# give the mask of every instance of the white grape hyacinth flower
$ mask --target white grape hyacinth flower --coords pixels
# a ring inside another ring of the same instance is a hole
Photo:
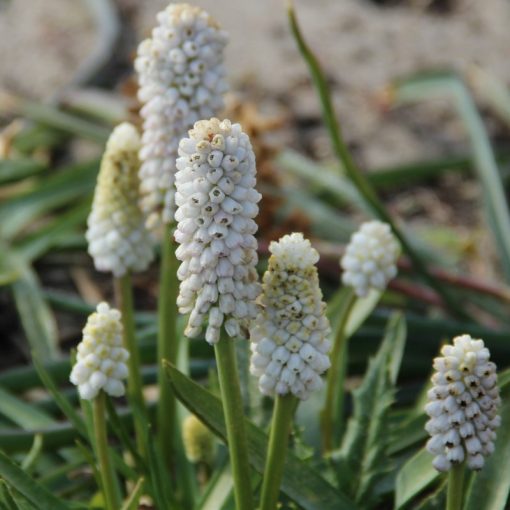
[[[252,354],[250,368],[250,372],[259,378],[259,388],[263,395],[284,395],[290,393],[303,400],[307,399],[311,392],[320,389],[323,384],[321,376],[330,366],[329,352],[331,347],[329,322],[325,314],[326,306],[322,299],[317,270],[315,265],[319,259],[318,253],[300,232],[282,237],[278,242],[271,242],[269,249],[272,254],[269,260],[268,268],[263,278],[262,292],[259,299],[261,310],[253,324],[250,333]]]
[[[125,395],[125,386],[124,381],[128,375],[128,368],[126,363],[129,357],[129,353],[123,346],[121,316],[119,311],[109,307],[108,303],[102,302],[97,307],[97,311],[90,315],[84,328],[82,341],[78,344],[76,362],[70,374],[70,381],[77,386],[81,398],[88,400],[94,399],[101,390],[114,397],[119,397]]]
[[[175,239],[180,245],[176,251],[176,257],[182,262],[177,274],[181,283],[177,304],[181,313],[191,313],[184,333],[189,337],[199,336],[204,320],[208,319],[205,340],[212,345],[219,341],[221,327],[231,337],[242,336],[257,312],[255,301],[260,291],[256,269],[257,260],[257,242],[254,236],[258,228],[253,218],[258,214],[258,203],[262,196],[255,190],[256,178],[255,158],[249,138],[242,130],[241,125],[214,118],[197,122],[189,132],[189,138],[181,139],[177,163],[176,186],[177,190],[175,198],[178,208],[175,215],[177,223]]]
[[[469,468],[479,470],[483,467],[486,457],[494,451],[494,443],[496,436],[496,430],[500,425],[500,417],[498,411],[501,401],[497,384],[496,365],[490,361],[490,354],[482,340],[471,338],[468,334],[454,338],[453,345],[445,345],[441,351],[442,357],[435,358],[433,366],[436,371],[432,378],[433,387],[428,391],[428,402],[424,408],[430,418],[425,427],[431,437],[427,443],[427,450],[434,455],[433,466],[440,472],[448,471],[454,464],[466,461]]]
[[[357,297],[365,297],[370,289],[382,291],[386,288],[388,282],[396,276],[397,272],[396,262],[400,254],[400,246],[389,225],[380,221],[374,220],[363,224],[352,236],[340,263],[343,270],[342,281],[344,285],[352,287]]]
[[[86,235],[89,253],[92,257],[97,270],[113,273],[114,277],[121,277],[130,271],[136,272],[145,270],[153,259],[153,240],[145,225],[145,218],[138,205],[139,193],[139,180],[138,175],[139,165],[138,152],[140,148],[140,137],[135,127],[128,123],[122,123],[115,128],[110,136],[103,156],[95,190],[91,213],[88,218]]]
[[[223,97],[228,88],[226,83],[223,62],[223,54],[227,39],[227,35],[210,15],[200,8],[186,4],[171,4],[157,15],[158,25],[153,29],[151,37],[139,44],[135,66],[139,79],[139,99],[144,106],[140,111],[143,118],[143,146],[140,152],[142,163],[140,171],[142,197],[141,205],[148,218],[147,225],[151,228],[172,221],[175,210],[174,197],[174,182],[179,141],[198,120],[209,118],[220,113],[224,106]]]

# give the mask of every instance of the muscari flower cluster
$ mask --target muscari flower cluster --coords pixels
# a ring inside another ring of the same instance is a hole
[[[88,218],[88,228],[86,234],[89,253],[93,258],[96,269],[100,271],[112,272],[116,277],[120,277],[130,271],[144,271],[153,259],[152,239],[145,227],[145,219],[138,205],[139,191],[139,182],[138,173],[139,167],[138,152],[140,148],[140,139],[136,128],[128,123],[122,123],[114,129],[107,143],[96,185],[91,213]]]
[[[128,369],[126,363],[129,357],[129,353],[122,345],[122,332],[121,315],[118,310],[110,308],[108,304],[104,302],[97,305],[97,311],[90,315],[83,331],[83,338],[77,348],[76,362],[70,374],[70,381],[78,387],[80,397],[87,400],[94,399],[102,389],[111,396],[118,397],[125,395],[125,388],[124,381],[128,375]]]
[[[331,344],[328,338],[330,334],[330,326],[325,314],[325,305],[319,285],[317,269],[315,265],[319,258],[317,251],[297,232],[271,243],[269,249],[272,254],[269,260],[268,268],[263,278],[263,288],[260,298],[261,310],[256,319],[250,332],[252,354],[250,368],[251,373],[259,378],[259,390],[266,395],[284,395],[290,393],[303,400],[307,398],[311,392],[320,388],[323,383],[321,376],[330,366],[328,354]]]
[[[229,337],[236,337],[243,333],[257,312],[255,301],[260,291],[255,267],[257,262],[257,243],[254,235],[258,227],[253,219],[258,213],[258,203],[262,196],[255,190],[256,178],[255,157],[248,137],[242,130],[240,125],[215,119],[200,121],[189,132],[189,138],[181,139],[177,163],[176,186],[177,190],[175,198],[178,208],[175,215],[177,226],[174,237],[180,245],[176,251],[177,258],[182,261],[177,273],[181,283],[177,304],[181,313],[191,313],[185,333],[189,337],[199,336],[204,319],[209,318],[205,338],[211,344],[218,342],[222,325]]]
[[[139,76],[139,99],[144,105],[140,112],[144,120],[143,146],[140,152],[142,163],[140,171],[142,199],[141,205],[148,218],[147,225],[152,228],[162,222],[172,222],[174,211],[174,177],[176,170],[175,163],[179,141],[197,120],[210,118],[223,108],[223,95],[227,89],[223,64],[223,52],[228,37],[211,16],[201,9],[187,4],[172,4],[157,15],[158,25],[152,30],[152,36],[139,45],[135,66]]]
[[[445,345],[441,351],[442,357],[437,357],[434,361],[435,373],[432,378],[433,386],[428,393],[428,402],[424,408],[430,419],[425,426],[431,437],[427,443],[427,450],[434,455],[433,466],[439,471],[448,471],[452,465],[466,460],[469,467],[474,470],[479,470],[484,466],[484,458],[493,453],[497,427],[501,424],[498,409],[500,405],[499,389],[497,385],[496,365],[489,360],[490,354],[483,341],[473,339],[468,335],[463,335],[453,339],[453,345]]]
[[[344,285],[352,287],[358,297],[365,297],[370,289],[384,290],[388,282],[397,275],[396,262],[400,254],[400,245],[392,233],[389,225],[376,220],[363,223],[357,232],[353,234],[341,260],[341,266],[343,270],[342,281]]]

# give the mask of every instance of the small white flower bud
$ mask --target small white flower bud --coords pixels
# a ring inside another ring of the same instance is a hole
[[[433,365],[436,371],[432,379],[434,386],[427,394],[429,400],[425,407],[425,411],[430,418],[425,427],[432,437],[427,443],[427,450],[435,455],[433,466],[440,471],[448,471],[452,464],[467,460],[467,464],[471,469],[480,470],[484,464],[484,457],[490,455],[494,448],[495,430],[499,425],[500,418],[497,414],[500,402],[494,363],[489,361],[489,351],[485,348],[482,340],[474,340],[468,335],[463,335],[453,339],[453,346],[445,345],[440,352],[444,356],[435,359]]]
[[[90,315],[83,330],[83,339],[78,346],[76,362],[70,374],[70,381],[78,387],[80,397],[87,400],[94,399],[101,390],[114,397],[119,397],[125,394],[124,381],[128,374],[126,363],[130,353],[122,347],[122,327],[120,314],[118,310],[110,308],[108,304],[103,302],[97,306],[97,311]]]
[[[251,372],[259,377],[259,388],[262,393],[268,395],[291,393],[301,399],[307,399],[310,392],[320,388],[322,383],[320,376],[330,365],[329,358],[326,354],[330,345],[327,337],[330,333],[329,323],[324,314],[325,307],[319,285],[317,270],[314,264],[318,261],[319,257],[317,252],[301,234],[295,233],[283,237],[277,242],[272,242],[269,248],[271,255],[268,268],[263,279],[263,291],[260,297],[262,307],[250,331],[252,345]],[[311,304],[311,311],[305,315],[304,310]]]
[[[179,158],[177,162],[176,185],[180,201],[175,217],[178,222],[175,239],[180,245],[176,252],[177,258],[182,262],[177,274],[181,282],[178,303],[180,313],[190,313],[186,334],[197,332],[207,316],[209,321],[205,337],[211,345],[219,340],[221,326],[232,337],[238,336],[254,317],[256,312],[253,302],[259,292],[258,276],[255,268],[257,261],[257,244],[254,235],[256,227],[249,234],[238,227],[252,220],[257,211],[246,206],[260,201],[261,195],[252,188],[241,204],[229,198],[239,187],[229,175],[237,171],[242,178],[250,176],[250,184],[255,185],[255,157],[248,137],[242,130],[240,125],[214,119],[199,121],[189,132],[189,138],[183,139],[179,145]],[[241,154],[242,150],[242,157],[235,157],[236,165],[226,172],[220,182],[229,182],[221,187],[207,177],[222,160]],[[192,161],[197,147],[205,157],[205,162],[198,165]],[[198,187],[204,202],[196,197]],[[236,140],[228,146],[224,140]],[[234,154],[229,153],[229,147],[234,147]]]
[[[88,218],[86,236],[88,243],[88,251],[93,258],[96,269],[100,271],[112,272],[117,278],[129,271],[144,271],[153,259],[152,239],[145,227],[145,220],[138,206],[139,188],[138,172],[139,168],[138,152],[140,145],[140,139],[135,127],[128,123],[122,123],[114,129],[107,143],[96,185],[91,213]]]
[[[342,280],[344,284],[353,288],[357,296],[365,297],[370,289],[384,290],[388,282],[397,275],[396,263],[400,253],[400,246],[389,225],[378,221],[371,221],[362,224],[358,231],[353,234],[340,263],[343,270]]]
[[[195,143],[179,142],[196,121],[218,113],[223,107],[223,95],[227,89],[223,64],[223,53],[227,40],[227,34],[220,29],[215,20],[200,8],[184,4],[171,4],[157,15],[158,25],[153,29],[151,37],[139,44],[135,66],[139,79],[139,99],[144,105],[141,112],[144,122],[143,149],[139,152],[142,163],[140,173],[142,195],[141,207],[148,216],[148,226],[153,227],[163,222],[172,222],[175,205],[174,183],[178,146],[182,147],[194,164],[204,163],[202,146],[198,147]],[[223,151],[221,142],[216,148]],[[212,156],[215,162],[218,157]]]

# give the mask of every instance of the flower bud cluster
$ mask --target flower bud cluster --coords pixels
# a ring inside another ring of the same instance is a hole
[[[200,8],[184,4],[171,4],[157,15],[158,25],[152,30],[152,37],[145,40],[139,45],[135,66],[139,76],[139,99],[144,105],[140,112],[144,120],[143,146],[140,152],[142,163],[140,171],[142,198],[141,205],[145,213],[149,215],[148,226],[153,227],[162,221],[167,223],[172,221],[174,210],[174,177],[176,170],[175,163],[179,141],[196,121],[216,115],[223,107],[223,95],[227,89],[223,64],[223,51],[227,41],[227,35],[207,13]]]
[[[145,227],[145,219],[138,205],[139,191],[139,181],[138,174],[139,166],[138,153],[140,146],[140,139],[136,128],[128,123],[122,123],[114,129],[107,143],[96,185],[91,213],[88,218],[88,228],[86,234],[88,249],[97,270],[111,272],[117,277],[121,277],[128,271],[144,271],[153,259],[152,239]]]
[[[118,310],[110,308],[108,304],[104,302],[97,305],[97,311],[90,315],[83,331],[83,338],[77,348],[76,362],[70,374],[70,381],[77,386],[82,399],[90,400],[95,398],[101,389],[111,396],[118,397],[125,395],[124,381],[128,375],[128,369],[126,363],[129,357],[129,353],[122,345],[122,332],[121,315]]]
[[[357,232],[353,234],[341,260],[341,266],[343,270],[342,281],[344,285],[352,287],[357,296],[364,297],[371,288],[383,291],[390,280],[396,276],[397,272],[396,263],[400,253],[400,245],[392,233],[389,225],[376,220],[363,223]]]
[[[258,227],[253,219],[258,213],[258,203],[262,196],[255,190],[256,178],[255,157],[248,137],[242,130],[240,125],[214,119],[198,122],[189,132],[189,138],[181,139],[177,164],[176,184],[177,192],[175,198],[178,208],[175,215],[177,226],[175,238],[180,245],[176,251],[177,258],[182,261],[177,274],[181,282],[177,304],[181,313],[191,313],[185,333],[189,337],[196,337],[200,332],[204,319],[209,318],[205,339],[211,344],[218,342],[222,325],[230,337],[238,337],[257,313],[255,301],[260,291],[255,267],[258,260],[255,233]]]
[[[259,378],[259,389],[265,395],[284,395],[290,393],[303,400],[307,398],[311,392],[320,388],[324,384],[320,376],[331,366],[328,354],[331,344],[328,338],[330,334],[330,326],[325,314],[325,305],[319,285],[318,274],[315,265],[319,258],[318,253],[300,233],[293,233],[271,243],[269,249],[272,254],[269,260],[268,270],[264,273],[262,294],[259,299],[262,308],[251,329],[251,348],[252,352],[250,369],[251,373]]]
[[[190,414],[185,419],[182,424],[182,431],[183,443],[187,459],[193,463],[197,463],[201,462],[210,463],[213,461],[215,450],[215,440],[213,435],[207,426],[203,424],[197,416]]]
[[[462,335],[453,339],[453,345],[445,345],[441,351],[442,357],[435,358],[434,365],[435,373],[432,378],[433,387],[428,391],[428,402],[424,408],[430,418],[425,427],[431,436],[427,444],[427,450],[434,455],[433,466],[439,471],[448,471],[452,465],[466,460],[469,467],[474,470],[479,470],[484,466],[484,458],[493,453],[497,427],[501,424],[498,410],[501,401],[497,384],[496,365],[489,360],[490,354],[483,341],[473,339],[468,335]]]

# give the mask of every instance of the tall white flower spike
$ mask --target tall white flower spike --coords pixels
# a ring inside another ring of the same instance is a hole
[[[152,228],[163,222],[168,223],[172,221],[174,213],[174,177],[176,170],[175,163],[179,142],[196,121],[217,115],[223,107],[223,96],[227,89],[223,64],[223,52],[228,38],[212,17],[200,8],[184,4],[171,4],[157,15],[158,26],[153,29],[151,38],[146,39],[139,45],[135,68],[139,76],[139,99],[144,105],[140,113],[144,119],[143,147],[139,153],[143,163],[140,171],[142,198],[141,205],[148,218],[148,226]]]
[[[433,367],[436,371],[432,378],[433,387],[428,391],[428,402],[424,408],[430,418],[425,427],[431,437],[427,443],[427,450],[434,455],[433,466],[439,471],[447,471],[455,464],[466,460],[469,468],[479,470],[483,467],[486,457],[494,451],[494,443],[500,422],[498,411],[501,401],[497,384],[496,365],[489,360],[490,354],[483,341],[473,339],[468,335],[463,335],[453,339],[453,345],[445,345],[441,351],[442,357],[435,358]]]
[[[370,289],[384,290],[390,280],[396,276],[397,272],[396,262],[400,254],[400,246],[388,224],[376,220],[363,223],[357,232],[353,234],[341,260],[341,266],[343,270],[342,281],[344,285],[352,287],[356,295],[360,297],[365,297]]]
[[[250,141],[239,124],[214,119],[197,122],[189,132],[189,138],[181,139],[177,164],[175,200],[178,208],[174,217],[178,223],[174,238],[180,245],[176,251],[177,258],[182,262],[178,271],[178,277],[181,281],[177,304],[181,313],[191,313],[185,333],[189,337],[197,337],[204,321],[208,317],[208,324],[205,337],[210,344],[218,343],[222,325],[230,337],[236,337],[246,330],[249,322],[255,317],[257,310],[254,302],[260,291],[255,267],[257,262],[257,243],[254,235],[258,227],[253,219],[258,213],[258,203],[262,196],[255,190],[256,178],[255,158]]]
[[[328,355],[331,345],[329,338],[330,326],[325,314],[325,305],[319,285],[318,274],[315,265],[319,259],[318,253],[300,233],[293,233],[271,243],[269,249],[272,254],[269,260],[269,265],[263,279],[263,289],[259,299],[262,306],[251,330],[251,346],[252,352],[250,369],[251,373],[259,378],[259,390],[266,395],[284,395],[290,393],[303,400],[307,398],[311,392],[320,388],[324,384],[320,376],[331,366]]]
[[[96,269],[100,271],[112,272],[115,277],[120,277],[130,271],[144,271],[153,259],[153,242],[149,233],[145,227],[145,219],[138,205],[139,191],[139,182],[138,173],[139,167],[138,152],[140,148],[140,139],[136,128],[128,123],[122,123],[114,129],[107,143],[96,185],[91,213],[88,218],[88,228],[86,234],[89,253],[93,258]]]
[[[77,386],[82,399],[90,400],[95,398],[101,390],[114,397],[119,397],[125,394],[124,380],[128,377],[128,369],[126,363],[129,357],[129,353],[122,345],[122,332],[121,315],[118,310],[110,308],[107,303],[103,302],[97,306],[97,311],[90,315],[83,331],[83,338],[77,348],[77,354],[76,363],[72,369],[70,376],[70,381]]]

